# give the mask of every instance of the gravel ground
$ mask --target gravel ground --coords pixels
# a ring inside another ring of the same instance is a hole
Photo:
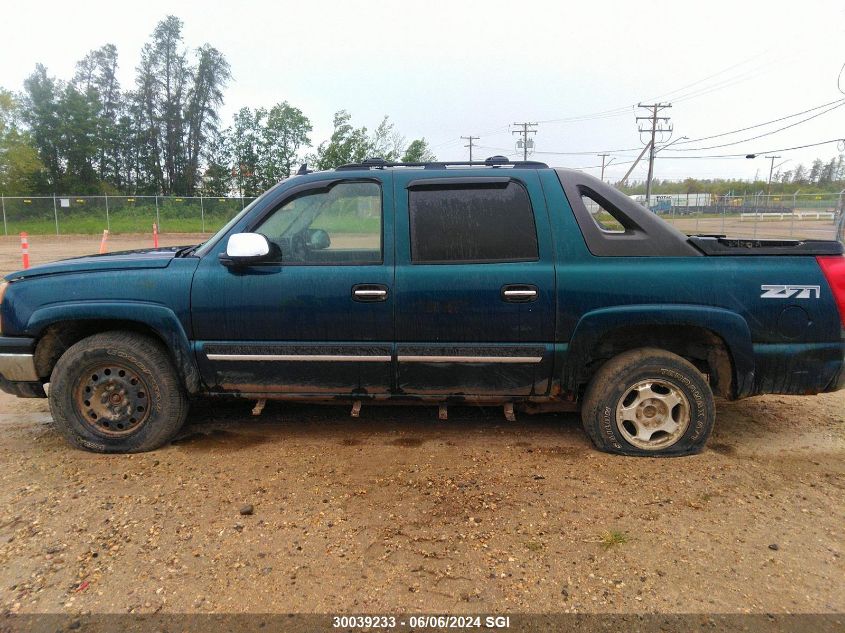
[[[102,456],[70,449],[52,428],[46,402],[0,397],[0,608],[8,612],[538,612],[843,612],[845,604],[842,534],[845,478],[845,393],[811,397],[766,397],[719,405],[717,427],[707,451],[695,457],[675,459],[622,458],[593,451],[573,414],[525,416],[510,424],[495,409],[451,409],[449,422],[438,422],[435,408],[365,407],[356,421],[342,408],[270,403],[260,418],[250,417],[248,402],[198,404],[179,440],[156,452],[137,455]]]

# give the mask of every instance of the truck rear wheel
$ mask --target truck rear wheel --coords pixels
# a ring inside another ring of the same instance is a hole
[[[582,407],[582,421],[586,431],[597,448],[604,451],[626,455],[649,456],[680,456],[694,454],[702,450],[712,430],[715,419],[715,406],[712,392],[704,376],[688,361],[667,351],[654,348],[642,348],[623,353],[613,358],[600,368],[589,384]]]
[[[145,336],[130,332],[108,332],[90,336],[72,346],[60,357],[51,375],[49,394],[50,409],[57,428],[72,445],[91,451],[106,453],[141,452],[155,449],[172,439],[181,427],[187,415],[188,401],[177,374],[164,348],[157,342]]]

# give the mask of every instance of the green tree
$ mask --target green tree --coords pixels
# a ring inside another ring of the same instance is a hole
[[[202,179],[201,192],[207,196],[223,196],[231,194],[232,180],[232,154],[228,131],[214,131],[207,140],[203,156],[205,169]]]
[[[807,179],[811,184],[815,184],[819,183],[822,173],[824,166],[823,160],[817,158],[813,162]]]
[[[389,161],[397,161],[402,155],[405,142],[404,137],[395,130],[394,124],[389,121],[389,117],[385,116],[380,123],[369,139],[367,151],[367,157],[377,157]]]
[[[430,149],[424,138],[414,140],[407,146],[401,159],[404,162],[428,162],[435,161],[436,157]]]
[[[233,169],[236,188],[241,196],[256,196],[261,192],[260,177],[261,136],[262,118],[260,111],[254,112],[247,107],[243,107],[235,114],[233,124],[228,136],[234,164]]]
[[[71,84],[67,84],[62,91],[57,104],[58,122],[56,130],[58,136],[56,142],[63,168],[58,191],[64,191],[87,194],[94,194],[100,192],[99,179],[95,166],[100,152],[99,122],[100,116],[100,106],[94,90],[90,89],[86,95],[80,92]]]
[[[316,157],[316,167],[321,170],[330,169],[349,163],[360,162],[367,157],[371,146],[366,127],[354,128],[351,124],[351,115],[343,109],[334,114],[334,130],[329,140],[322,143],[318,146]]]
[[[202,148],[207,138],[217,136],[219,119],[217,110],[223,104],[223,90],[231,77],[230,66],[221,53],[213,47],[207,44],[199,48],[197,69],[193,72],[192,84],[188,96],[186,116],[187,138],[186,147],[187,151],[185,180],[187,195],[193,194],[197,184]]]
[[[46,67],[38,63],[35,70],[24,82],[25,94],[22,105],[22,119],[29,126],[33,144],[46,170],[46,177],[42,185],[41,192],[57,191],[61,184],[63,172],[61,152],[59,147],[60,137],[59,131],[60,125],[58,106],[60,88],[55,80],[47,75]]]
[[[300,109],[292,106],[286,101],[273,106],[262,118],[261,143],[260,171],[262,176],[262,187],[267,188],[289,176],[302,148],[310,144],[309,135],[313,126]]]
[[[155,27],[150,40],[143,47],[136,81],[138,96],[141,101],[146,140],[149,146],[147,155],[155,187],[165,194],[184,192],[185,187],[184,170],[184,109],[190,70],[183,44],[182,32],[183,22],[175,16],[168,16]]]
[[[112,44],[108,44],[98,49],[93,50],[77,63],[76,70],[72,83],[77,90],[99,104],[99,116],[97,124],[97,133],[98,155],[96,168],[99,181],[108,181],[115,187],[120,188],[124,187],[120,156],[121,138],[118,131],[118,123],[125,107],[116,74],[118,66],[118,56],[116,47]]]
[[[36,150],[32,145],[28,134],[20,129],[18,124],[19,112],[19,105],[10,91],[0,88],[0,192],[7,194],[29,194],[37,187],[38,180],[44,169]]]

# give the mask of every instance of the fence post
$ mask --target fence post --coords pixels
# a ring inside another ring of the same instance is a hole
[[[54,192],[53,197],[54,215],[56,231],[56,234],[58,237],[59,233],[59,227],[57,209],[56,195]]]
[[[790,237],[794,237],[794,228],[795,216],[797,204],[797,196],[800,189],[793,193],[793,201],[791,218],[790,233]]]
[[[201,194],[200,198],[201,206],[201,219],[202,233],[205,233],[204,211],[204,209],[203,197]]]
[[[107,230],[110,230],[110,224],[109,209],[108,196],[109,195],[105,194],[105,204],[106,212]]]
[[[2,204],[2,210],[4,229],[4,235],[8,236],[7,223],[6,219],[5,204],[5,200],[4,196],[0,195],[0,201]]]
[[[725,235],[725,224],[726,216],[727,200],[727,196],[722,207],[722,225],[721,234]]]
[[[159,207],[158,196],[156,193],[155,197],[156,217],[156,225],[160,233],[161,229],[161,226],[159,214]]]

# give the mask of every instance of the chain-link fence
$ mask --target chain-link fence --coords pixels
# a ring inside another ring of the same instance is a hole
[[[15,235],[24,230],[33,235],[98,234],[107,228],[112,234],[150,233],[154,222],[162,233],[213,233],[254,199],[243,197],[102,196],[46,196],[12,197],[0,196],[4,235]],[[839,218],[843,215],[843,193],[784,194],[716,195],[708,193],[652,195],[651,207],[654,212],[686,234],[723,234],[733,236],[766,238],[836,239]],[[644,196],[636,195],[630,197],[644,204]]]
[[[33,234],[97,234],[107,229],[112,233],[150,233],[155,222],[160,232],[177,233],[212,233],[221,227],[254,199],[245,197],[104,196],[46,196],[12,197],[0,196],[4,235],[14,235],[24,231]]]
[[[839,193],[782,194],[718,195],[703,193],[660,195],[652,195],[650,206],[654,212],[686,234],[719,234],[731,236],[761,238],[836,239],[838,222],[843,210],[844,191]],[[644,196],[636,195],[631,197],[644,204]]]

